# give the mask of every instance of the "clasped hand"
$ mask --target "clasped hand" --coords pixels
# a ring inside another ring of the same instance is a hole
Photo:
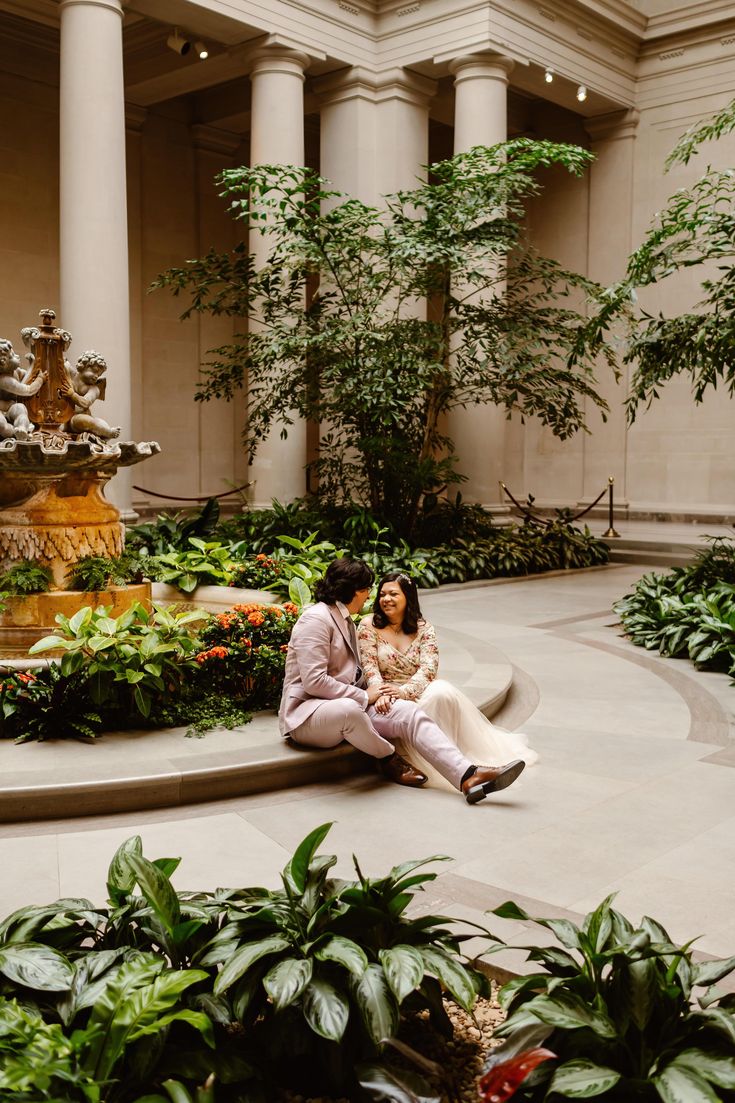
[[[371,687],[368,691],[368,703],[374,705],[378,713],[384,715],[390,711],[394,700],[400,697],[399,687],[391,683],[384,682]]]

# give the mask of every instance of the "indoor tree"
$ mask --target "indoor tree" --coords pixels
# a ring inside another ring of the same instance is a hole
[[[639,404],[649,405],[659,394],[659,389],[674,375],[689,375],[695,403],[701,403],[705,392],[721,383],[731,396],[735,391],[735,267],[735,169],[708,169],[691,187],[678,189],[657,215],[641,244],[630,257],[624,278],[604,292],[578,349],[586,358],[598,342],[607,342],[609,333],[623,322],[626,348],[624,362],[634,366],[628,403],[629,421],[633,421]],[[703,298],[689,311],[669,318],[661,311],[653,315],[638,307],[637,291],[658,284],[687,269],[705,267],[700,284]],[[735,132],[735,100],[725,109],[685,134],[668,157],[665,168],[687,164],[703,143]]]
[[[219,178],[232,215],[267,238],[266,259],[258,259],[243,242],[225,254],[214,251],[163,274],[154,285],[192,294],[183,318],[200,311],[246,318],[248,324],[204,366],[197,399],[231,398],[239,388],[248,387],[249,411],[243,437],[251,455],[264,436],[277,429],[285,436],[295,416],[323,425],[318,460],[319,490],[326,498],[358,500],[409,536],[423,495],[458,479],[453,443],[444,432],[445,415],[456,408],[490,401],[525,416],[536,416],[562,439],[583,428],[585,403],[607,408],[594,388],[593,364],[601,348],[613,366],[613,354],[601,338],[591,353],[580,347],[584,299],[598,287],[530,249],[523,230],[525,203],[541,190],[540,169],[556,166],[581,176],[592,155],[575,146],[519,138],[493,147],[480,147],[429,167],[428,182],[391,196],[378,209],[336,191],[314,171],[290,166],[258,166],[225,171]]]

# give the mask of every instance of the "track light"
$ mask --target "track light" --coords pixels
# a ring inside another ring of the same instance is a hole
[[[186,56],[191,49],[191,42],[182,36],[177,28],[167,37],[167,46],[181,56]]]
[[[554,78],[553,70],[548,66],[545,70],[544,78],[546,83],[552,83]]]
[[[585,85],[579,85],[577,90],[576,97],[579,102],[584,102],[587,97],[587,90]]]
[[[201,60],[207,59],[209,55],[209,51],[207,45],[201,41],[197,41],[195,44],[195,49],[198,56]]]

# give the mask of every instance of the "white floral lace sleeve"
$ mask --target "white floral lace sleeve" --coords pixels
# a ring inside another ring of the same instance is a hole
[[[433,627],[429,622],[425,622],[421,627],[415,641],[409,650],[413,661],[418,665],[414,674],[403,683],[399,692],[401,698],[414,701],[418,700],[431,681],[435,679],[437,675],[439,662],[439,654],[435,631]]]
[[[385,679],[381,672],[378,657],[378,637],[372,625],[371,617],[366,617],[361,621],[357,633],[362,667],[368,686],[372,686],[382,683]]]

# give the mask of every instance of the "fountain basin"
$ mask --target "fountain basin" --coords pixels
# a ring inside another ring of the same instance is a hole
[[[110,616],[117,617],[138,601],[149,611],[151,607],[151,582],[124,586],[112,586],[105,590],[92,592],[56,590],[51,592],[7,597],[4,602],[4,608],[0,615],[0,657],[5,658],[26,658],[30,647],[40,639],[55,632],[55,618],[58,613],[70,618],[83,607],[97,608],[100,604],[108,607]],[[43,653],[50,656],[58,653],[52,651]]]

